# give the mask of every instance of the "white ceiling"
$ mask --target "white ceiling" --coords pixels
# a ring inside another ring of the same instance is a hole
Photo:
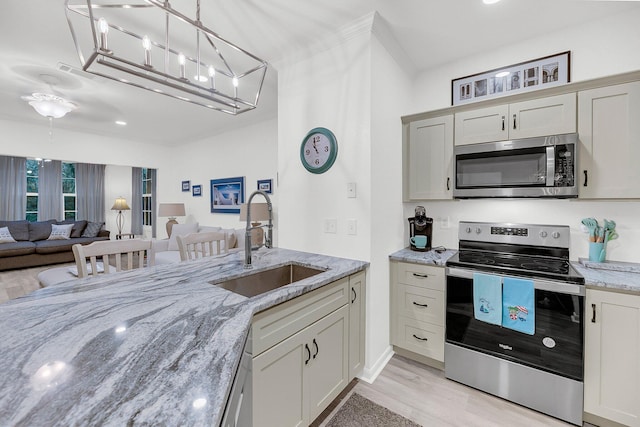
[[[202,22],[220,35],[270,63],[276,62],[292,51],[304,48],[326,35],[374,11],[378,11],[414,66],[414,72],[431,68],[490,49],[494,49],[574,25],[640,7],[640,2],[625,1],[551,0],[504,0],[492,6],[483,5],[481,0],[202,0]],[[176,145],[273,117],[277,114],[276,73],[272,68],[268,72],[264,90],[257,109],[237,116],[231,116],[100,78],[83,77],[59,70],[58,63],[79,67],[79,62],[65,17],[63,0],[2,0],[0,17],[0,118],[47,126],[47,120],[39,115],[19,97],[38,91],[55,93],[76,103],[79,109],[54,122],[56,127],[166,145]],[[174,0],[170,3],[177,8],[182,4],[195,4],[195,0]],[[114,120],[127,120],[127,127],[115,126]]]

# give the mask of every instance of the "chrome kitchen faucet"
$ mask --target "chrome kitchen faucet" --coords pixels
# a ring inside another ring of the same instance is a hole
[[[245,250],[245,258],[244,269],[252,269],[252,262],[251,251],[252,247],[251,240],[251,231],[258,228],[265,227],[265,225],[253,226],[251,224],[251,201],[255,195],[260,194],[266,199],[269,216],[269,220],[267,226],[267,234],[265,238],[265,247],[272,248],[272,235],[273,221],[272,204],[268,194],[262,191],[254,191],[250,196],[247,202],[246,207],[247,214],[246,217]]]

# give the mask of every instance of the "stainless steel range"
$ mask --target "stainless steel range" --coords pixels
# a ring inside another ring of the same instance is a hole
[[[569,226],[461,222],[459,228],[459,252],[447,261],[445,372],[446,377],[577,425],[582,425],[583,403],[583,334],[584,280],[569,263]],[[489,297],[480,298],[485,291]]]

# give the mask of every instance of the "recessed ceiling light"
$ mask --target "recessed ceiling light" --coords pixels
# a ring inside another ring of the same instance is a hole
[[[122,126],[126,126],[127,124],[127,122],[120,120],[116,121],[115,120],[115,124]]]
[[[494,4],[500,1],[501,0],[483,0],[483,3],[486,4]]]

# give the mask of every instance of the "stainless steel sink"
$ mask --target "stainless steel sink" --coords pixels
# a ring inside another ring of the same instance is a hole
[[[258,272],[232,279],[219,282],[213,281],[209,283],[247,297],[253,297],[278,288],[313,276],[321,273],[326,270],[323,270],[291,263],[286,265]]]

